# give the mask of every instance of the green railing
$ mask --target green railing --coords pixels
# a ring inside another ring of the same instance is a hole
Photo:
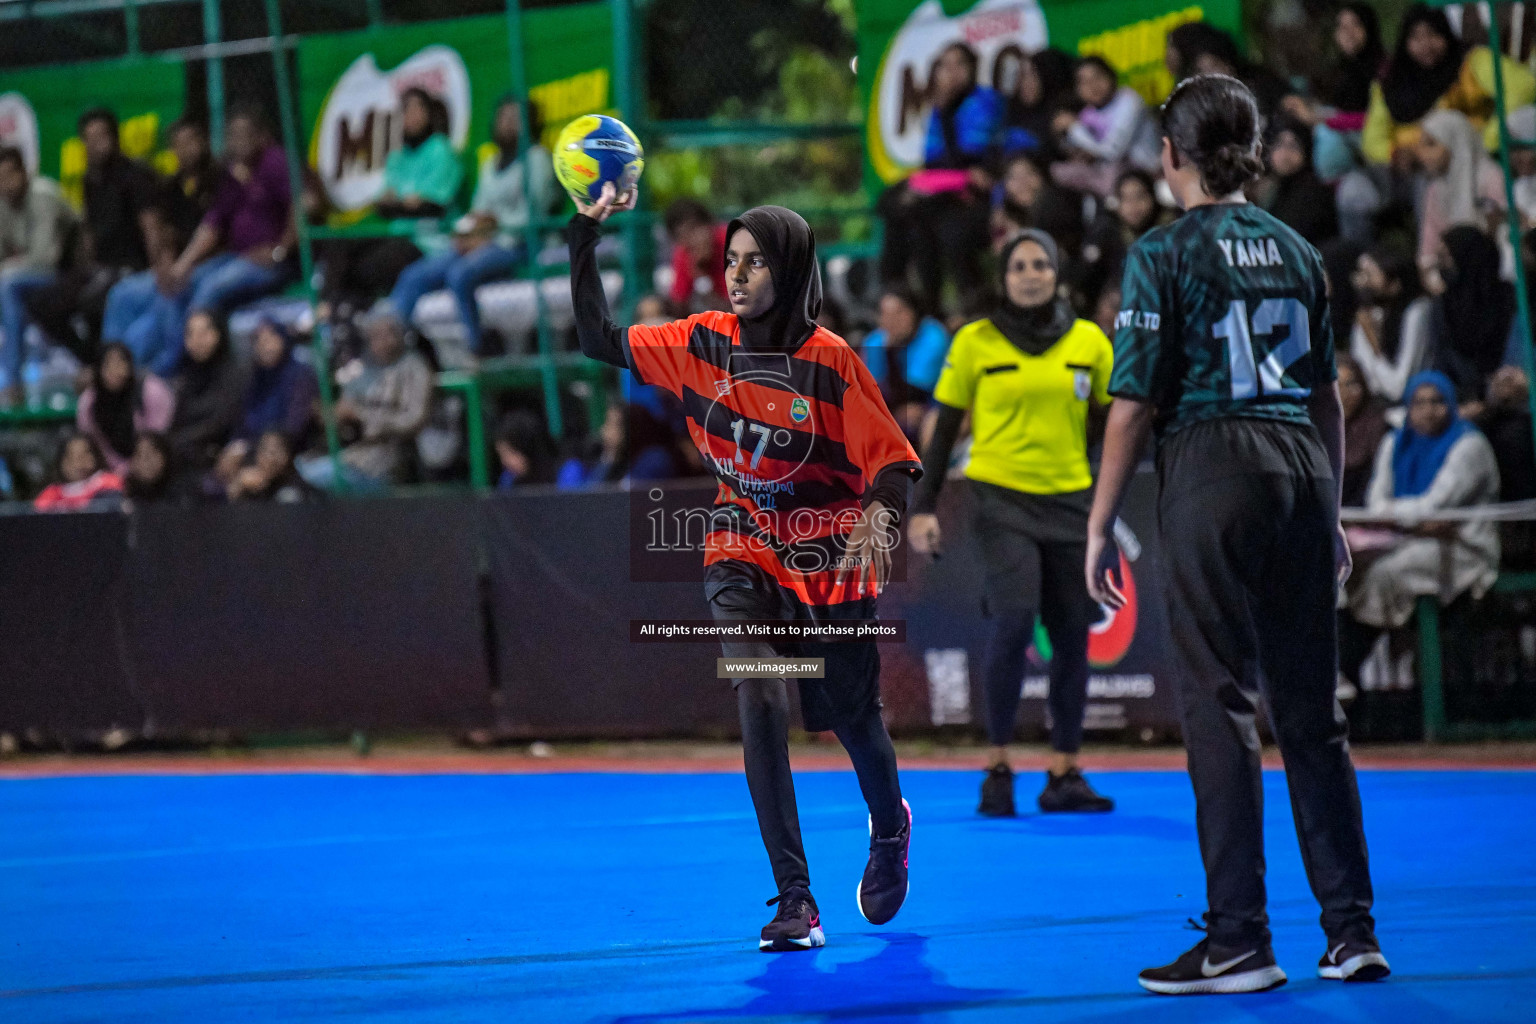
[[[1419,597],[1416,610],[1419,654],[1419,670],[1422,705],[1423,738],[1427,742],[1468,742],[1495,739],[1526,739],[1536,737],[1536,719],[1496,722],[1449,722],[1446,711],[1443,648],[1441,633],[1441,611],[1438,596]],[[1506,572],[1501,574],[1491,590],[1497,594],[1536,592],[1536,572]]]

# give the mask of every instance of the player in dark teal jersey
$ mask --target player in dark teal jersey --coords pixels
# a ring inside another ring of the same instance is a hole
[[[1089,532],[1086,572],[1092,596],[1116,608],[1123,604],[1110,528],[1147,437],[1155,433],[1166,596],[1201,850],[1207,877],[1206,937],[1173,963],[1141,972],[1142,987],[1165,994],[1259,991],[1285,983],[1271,948],[1264,881],[1260,747],[1254,718],[1261,692],[1284,763],[1304,862],[1327,938],[1320,977],[1372,981],[1390,972],[1373,932],[1372,891],[1355,774],[1348,749],[1346,720],[1337,702],[1336,594],[1350,566],[1338,519],[1344,441],[1321,257],[1300,235],[1245,201],[1242,188],[1259,173],[1259,113],[1252,94],[1234,78],[1203,74],[1179,84],[1164,106],[1163,171],[1186,214],[1141,238],[1128,255],[1109,392],[1114,396]]]

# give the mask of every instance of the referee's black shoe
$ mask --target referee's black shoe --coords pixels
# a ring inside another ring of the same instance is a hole
[[[1114,801],[1097,793],[1078,769],[1074,766],[1061,775],[1048,772],[1048,783],[1036,801],[1042,812],[1108,812],[1114,809]]]
[[[1171,995],[1230,994],[1266,991],[1284,984],[1288,978],[1277,964],[1269,943],[1235,947],[1218,947],[1208,937],[1203,939],[1171,964],[1142,971],[1138,978],[1140,985],[1152,993]]]
[[[1364,982],[1382,980],[1390,974],[1390,968],[1374,935],[1367,928],[1348,929],[1328,939],[1328,947],[1318,965],[1319,978],[1351,982]]]
[[[981,787],[981,799],[978,808],[978,813],[984,816],[995,817],[1010,817],[1016,814],[1014,795],[1014,774],[1009,765],[997,764],[988,769]]]
[[[903,799],[902,808],[906,820],[900,832],[895,837],[879,838],[874,836],[872,819],[870,827],[871,837],[869,861],[856,893],[859,911],[870,924],[882,925],[894,918],[903,905],[909,890],[908,856],[911,834],[912,814],[907,801]]]
[[[808,888],[801,886],[791,886],[778,896],[767,901],[767,906],[778,904],[779,908],[775,918],[761,930],[759,949],[765,952],[782,952],[807,950],[825,945],[825,936],[820,921],[818,907]]]

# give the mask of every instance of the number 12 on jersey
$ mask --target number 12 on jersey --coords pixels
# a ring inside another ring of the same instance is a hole
[[[1270,298],[1260,302],[1250,321],[1246,301],[1232,300],[1228,314],[1213,326],[1213,334],[1226,342],[1231,373],[1231,396],[1233,400],[1252,399],[1266,394],[1303,398],[1310,396],[1311,387],[1287,387],[1284,379],[1285,371],[1309,353],[1311,345],[1308,311],[1296,298]],[[1288,327],[1288,336],[1259,363],[1255,353],[1254,338],[1269,338],[1280,327]]]

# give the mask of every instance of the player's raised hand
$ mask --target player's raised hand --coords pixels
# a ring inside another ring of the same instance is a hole
[[[1121,575],[1119,550],[1104,533],[1090,531],[1085,562],[1086,583],[1089,594],[1098,603],[1116,611],[1122,609],[1127,603],[1123,590],[1123,579]]]
[[[634,189],[629,190],[620,198],[613,182],[605,182],[601,196],[596,203],[587,203],[578,197],[572,196],[578,212],[600,223],[604,222],[612,213],[632,209],[635,205],[637,196]]]

